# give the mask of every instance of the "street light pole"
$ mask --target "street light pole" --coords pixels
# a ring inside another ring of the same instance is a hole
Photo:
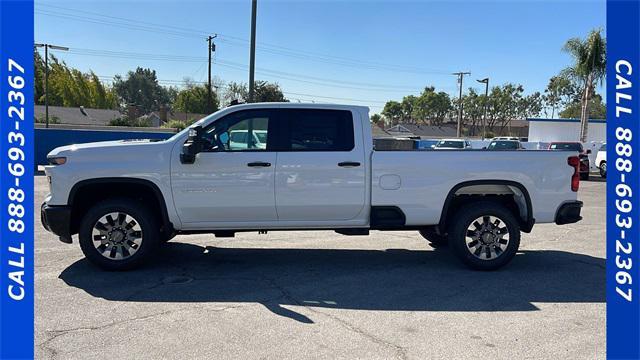
[[[476,81],[480,83],[485,83],[485,97],[484,101],[483,118],[482,117],[483,125],[483,139],[487,138],[486,137],[486,116],[488,101],[488,100],[489,77],[480,80]]]
[[[49,123],[48,100],[48,76],[49,72],[48,65],[48,50],[49,48],[57,50],[67,51],[70,49],[67,47],[58,46],[49,44],[35,43],[35,47],[39,48],[40,47],[44,47],[45,57],[45,127],[49,129]]]
[[[249,102],[254,102],[254,85],[255,80],[254,76],[255,70],[255,58],[256,36],[256,20],[257,4],[257,0],[252,0],[251,28],[250,51],[249,77]]]

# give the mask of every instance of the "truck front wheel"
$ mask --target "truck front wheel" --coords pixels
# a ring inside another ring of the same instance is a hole
[[[79,241],[81,249],[88,260],[106,270],[128,270],[140,265],[156,248],[160,240],[159,226],[156,218],[148,208],[139,202],[125,198],[120,198],[100,202],[90,208],[82,220],[79,229]]]
[[[464,206],[456,213],[449,232],[449,241],[456,256],[465,264],[473,269],[484,270],[495,270],[505,265],[513,259],[519,247],[520,239],[520,228],[517,220],[513,214],[503,206],[497,203],[483,201]]]

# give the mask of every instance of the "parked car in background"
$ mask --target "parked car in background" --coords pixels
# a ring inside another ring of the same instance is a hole
[[[491,141],[498,140],[510,140],[519,141],[520,139],[519,137],[507,136],[503,136],[499,137],[495,137],[491,139]]]
[[[252,133],[252,137],[248,139],[249,130],[234,130],[229,133],[229,148],[232,150],[262,149],[266,149],[267,136],[267,131],[263,130],[253,129],[251,133]]]
[[[471,144],[469,140],[463,139],[442,139],[435,144],[434,149],[439,150],[447,150],[456,149],[460,150],[471,149]]]
[[[602,178],[606,178],[607,171],[606,150],[606,143],[600,147],[600,148],[596,156],[596,165]]]
[[[591,153],[591,150],[585,150],[581,142],[551,142],[548,149],[558,151],[575,151],[579,153],[580,165],[580,176],[581,180],[589,180],[590,164],[588,155]]]
[[[419,139],[421,140],[417,140],[417,149],[422,150],[432,150],[439,141],[438,139]]]
[[[486,148],[486,150],[518,150],[523,149],[522,145],[521,145],[520,141],[512,140],[495,140],[490,142],[490,143]]]

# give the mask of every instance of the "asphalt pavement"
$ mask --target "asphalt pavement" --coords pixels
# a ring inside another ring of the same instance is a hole
[[[131,272],[103,272],[85,261],[77,243],[64,244],[41,227],[38,211],[48,189],[44,176],[35,177],[36,261],[35,267],[36,357],[42,359],[391,359],[605,359],[605,183],[596,175],[594,181],[582,182],[579,197],[585,204],[582,222],[561,226],[550,224],[536,225],[531,234],[522,234],[521,251],[507,267],[495,272],[474,272],[461,265],[446,248],[433,248],[416,232],[374,232],[369,236],[344,236],[328,231],[298,232],[240,233],[234,238],[216,238],[212,235],[179,236],[172,240],[149,265]]]

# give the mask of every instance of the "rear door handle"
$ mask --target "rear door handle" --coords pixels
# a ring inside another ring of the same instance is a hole
[[[342,162],[338,163],[338,166],[343,167],[356,167],[360,166],[360,164],[359,162],[355,162],[345,161],[347,162]]]
[[[251,162],[247,164],[247,166],[252,167],[270,167],[271,165],[271,163],[267,162]]]

